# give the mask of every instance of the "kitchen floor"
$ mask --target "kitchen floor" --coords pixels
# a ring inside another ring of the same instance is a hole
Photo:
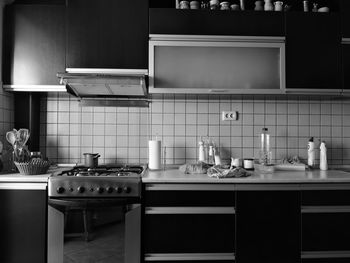
[[[64,246],[64,263],[124,263],[124,222],[120,223],[114,223],[110,224],[94,229],[91,236],[92,238],[91,242],[86,242],[83,237],[70,238],[66,238]]]

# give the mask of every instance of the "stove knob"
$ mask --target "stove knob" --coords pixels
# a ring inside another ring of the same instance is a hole
[[[106,189],[108,193],[112,193],[113,192],[113,188],[111,187],[107,187]]]
[[[59,187],[56,189],[57,193],[61,194],[65,192],[65,188],[63,187]]]
[[[117,187],[114,189],[118,192],[116,193],[121,193],[123,190],[123,188],[118,186],[119,187]]]
[[[77,189],[78,192],[80,193],[84,193],[85,192],[85,188],[83,186],[79,186]]]
[[[123,188],[123,189],[125,193],[130,193],[131,192],[131,188],[126,186]]]
[[[100,192],[100,194],[104,192],[104,188],[102,187],[97,187],[97,189],[96,189],[99,194]]]

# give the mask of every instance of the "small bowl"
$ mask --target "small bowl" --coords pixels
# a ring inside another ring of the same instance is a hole
[[[322,7],[318,9],[318,12],[329,12],[330,11],[329,7]]]

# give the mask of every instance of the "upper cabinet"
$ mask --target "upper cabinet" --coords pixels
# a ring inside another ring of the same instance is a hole
[[[148,69],[147,53],[148,47],[148,0],[67,0],[67,39],[66,68],[102,68],[137,69]]]
[[[3,64],[3,81],[5,85],[29,87],[31,85],[58,85],[59,82],[56,76],[57,72],[65,69],[65,34],[64,19],[65,9],[64,2],[54,1],[50,4],[35,3],[31,4],[20,4],[24,1],[16,1],[15,4],[6,6],[5,10]]]
[[[342,37],[346,38],[350,38],[350,1],[348,0],[342,0],[341,5],[341,17],[342,33]]]
[[[150,8],[150,34],[165,34],[188,35],[214,35],[259,36],[284,36],[284,17],[283,12],[273,12],[237,11],[207,10],[183,10],[172,8]]]
[[[319,13],[287,12],[286,15],[286,88],[291,90],[294,89],[301,89],[318,92],[331,91],[341,91],[341,45],[339,12]]]

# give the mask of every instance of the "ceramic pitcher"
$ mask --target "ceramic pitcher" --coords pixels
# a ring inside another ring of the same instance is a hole
[[[255,1],[255,6],[254,10],[257,11],[263,11],[264,10],[263,1],[259,0],[257,1]]]
[[[274,7],[272,3],[272,0],[265,0],[264,10],[267,11],[273,11],[274,9]]]
[[[274,8],[275,11],[282,11],[283,9],[283,2],[281,1],[277,1],[275,2],[274,3],[275,7]]]

